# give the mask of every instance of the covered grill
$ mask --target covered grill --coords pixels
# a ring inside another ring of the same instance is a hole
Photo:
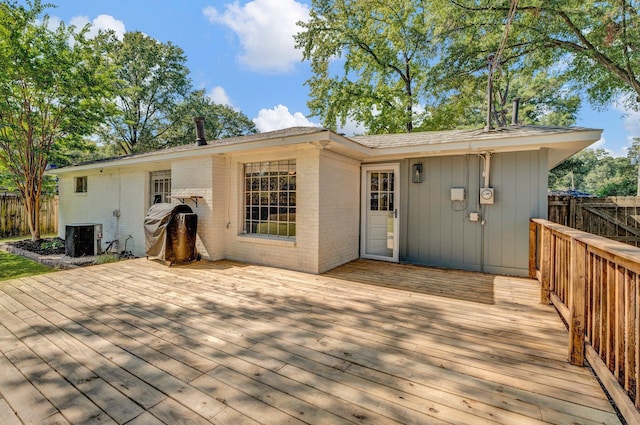
[[[151,206],[148,211],[144,222],[146,253],[147,257],[161,260],[169,264],[190,262],[196,260],[198,256],[195,246],[197,229],[197,216],[188,205],[180,204],[158,203]]]

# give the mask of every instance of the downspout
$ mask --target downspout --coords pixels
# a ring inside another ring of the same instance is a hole
[[[483,154],[483,156],[485,165],[483,174],[484,176],[484,188],[489,188],[490,186],[489,181],[490,183],[490,171],[491,153],[487,152]]]
[[[481,260],[481,272],[485,272],[485,230],[486,220],[485,222],[486,204],[480,204],[481,214],[481,254],[480,252]],[[490,175],[491,157],[491,153],[486,152],[480,155],[484,162],[484,168],[482,174],[484,178],[483,184],[483,188],[490,188]]]
[[[480,261],[481,269],[480,271],[484,273],[485,253],[484,241],[485,239],[484,231],[485,219],[485,205],[478,201],[480,209],[481,224],[480,243]],[[486,159],[483,155],[479,155],[479,185],[480,187],[480,182],[483,174],[485,177],[485,185],[487,180],[485,170],[481,171],[480,163],[480,159],[484,160],[485,167],[486,169]]]
[[[114,238],[111,240],[116,240],[118,241],[116,247],[119,253],[120,249],[119,242],[119,225],[121,213],[121,173],[120,168],[117,168],[118,174],[118,206],[117,211],[114,215],[116,216],[116,220],[115,233]]]

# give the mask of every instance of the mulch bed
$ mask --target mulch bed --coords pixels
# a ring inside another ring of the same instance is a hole
[[[56,237],[54,238],[47,238],[34,241],[30,240],[24,240],[15,242],[11,242],[8,244],[20,249],[42,255],[65,255],[65,241]]]

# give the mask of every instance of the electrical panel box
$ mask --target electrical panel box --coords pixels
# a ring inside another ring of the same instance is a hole
[[[469,215],[469,221],[474,222],[478,222],[480,218],[479,213],[475,212],[471,212]]]
[[[451,188],[450,193],[450,197],[451,201],[464,201],[465,199],[465,189],[463,188]]]
[[[495,200],[495,196],[494,189],[489,187],[485,187],[480,189],[480,204],[494,204]]]

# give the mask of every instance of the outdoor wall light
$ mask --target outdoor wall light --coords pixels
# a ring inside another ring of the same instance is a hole
[[[412,182],[415,183],[422,183],[424,180],[424,175],[423,164],[421,163],[414,163],[412,167]]]

